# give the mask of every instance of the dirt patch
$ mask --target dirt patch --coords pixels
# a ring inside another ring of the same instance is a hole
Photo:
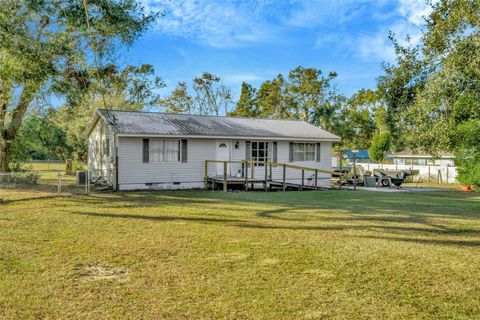
[[[112,267],[89,265],[84,266],[78,266],[78,275],[82,281],[92,281],[107,280],[116,281],[122,283],[129,281],[129,275],[127,270],[123,268],[119,267]]]

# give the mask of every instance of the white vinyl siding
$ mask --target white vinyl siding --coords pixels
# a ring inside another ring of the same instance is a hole
[[[188,162],[185,163],[176,161],[153,161],[151,152],[149,163],[143,163],[142,158],[142,140],[145,138],[123,137],[119,137],[119,179],[120,189],[122,189],[122,184],[129,184],[136,188],[140,189],[145,188],[145,183],[172,183],[176,182],[187,183],[192,182],[199,183],[203,183],[205,160],[215,158],[215,139],[188,139]],[[166,157],[172,159],[177,159],[179,150],[173,143],[166,148],[171,151]],[[209,168],[210,172],[214,172],[213,164]],[[168,141],[176,141],[177,145],[180,139],[170,140]],[[155,138],[149,139],[151,145]]]
[[[203,187],[203,182],[205,166],[205,160],[215,160],[217,142],[215,138],[210,139],[198,138],[188,139],[188,162],[158,162],[142,163],[142,138],[128,137],[119,137],[119,179],[120,189],[143,189],[148,188],[147,183],[158,183],[159,187],[177,182],[181,182],[180,186]],[[331,165],[331,142],[321,142],[321,151],[322,157],[320,162],[315,161],[289,162],[289,141],[277,141],[277,162],[303,166],[325,170],[332,170]],[[245,160],[245,140],[231,140],[232,146],[231,160]],[[301,170],[287,170],[287,182],[299,183],[301,176]],[[278,180],[282,179],[282,166],[275,166],[273,170],[273,178]],[[241,164],[231,164],[229,174],[236,175],[242,170]],[[319,173],[319,185],[328,184],[330,175]],[[254,177],[263,178],[265,173],[264,167],[256,167]],[[209,174],[214,175],[216,171],[215,163],[211,163],[208,167]],[[305,179],[311,178],[311,172],[305,172]],[[238,141],[238,148],[234,147]],[[256,140],[250,140],[252,144]],[[150,141],[155,140],[151,137]]]
[[[99,120],[92,130],[88,138],[88,169],[93,172],[105,171],[114,169],[114,164],[113,164],[115,156],[114,152],[115,148],[114,135],[111,126],[106,124],[101,120]]]

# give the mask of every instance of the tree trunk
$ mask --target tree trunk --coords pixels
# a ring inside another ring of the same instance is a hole
[[[0,126],[0,172],[9,172],[10,170],[11,146],[19,130],[28,107],[38,91],[41,84],[38,84],[32,81],[27,81],[20,95],[19,101],[15,109],[12,110],[11,122],[6,126],[5,121],[6,109],[2,111],[1,115],[2,117],[2,123]]]
[[[0,172],[9,172],[10,170],[9,166],[10,160],[11,145],[9,142],[5,141],[3,140],[4,139],[0,140]]]

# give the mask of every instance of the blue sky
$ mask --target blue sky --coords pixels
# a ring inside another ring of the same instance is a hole
[[[167,85],[165,92],[172,90],[178,81],[186,81],[190,84],[192,79],[205,71],[219,75],[237,97],[240,91],[241,82],[246,81],[257,87],[264,81],[271,79],[278,73],[285,73],[299,65],[318,68],[326,74],[330,71],[337,71],[338,77],[334,83],[340,92],[349,95],[362,88],[374,88],[375,78],[381,73],[381,61],[392,62],[394,58],[393,49],[387,38],[390,29],[401,39],[409,35],[415,43],[421,36],[422,17],[429,13],[429,8],[423,0],[260,0],[256,1],[178,0],[142,0],[146,10],[165,11],[166,15],[158,20],[151,30],[128,51],[128,63],[152,63],[158,74],[163,77]]]

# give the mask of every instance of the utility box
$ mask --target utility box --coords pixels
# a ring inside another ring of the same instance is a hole
[[[370,177],[366,176],[365,175],[364,180],[365,187],[376,187],[377,185],[377,181],[375,177]]]
[[[76,177],[76,181],[78,186],[85,186],[87,182],[87,176],[86,171],[77,171]]]

